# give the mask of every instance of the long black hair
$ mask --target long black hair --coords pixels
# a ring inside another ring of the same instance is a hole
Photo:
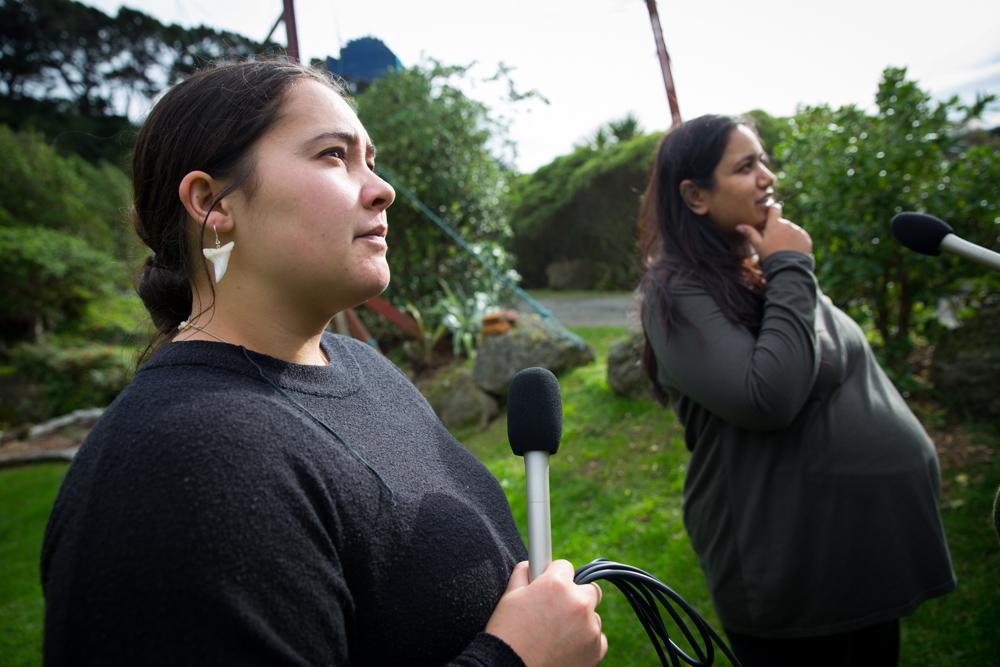
[[[710,190],[715,187],[714,172],[726,150],[731,133],[740,125],[752,128],[751,124],[741,119],[716,115],[705,115],[686,122],[669,132],[661,142],[644,196],[639,218],[640,240],[646,269],[639,288],[645,309],[658,313],[666,335],[681,320],[672,303],[671,282],[682,277],[689,278],[703,285],[730,321],[757,331],[761,322],[763,279],[758,269],[748,259],[730,232],[724,232],[708,216],[693,213],[680,193],[680,182],[689,180],[702,189]],[[643,358],[644,367],[654,386],[654,393],[662,403],[667,396],[657,380],[656,361],[644,326],[645,342]]]

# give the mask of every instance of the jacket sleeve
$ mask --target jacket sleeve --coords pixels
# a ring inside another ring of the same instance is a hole
[[[500,638],[485,632],[481,632],[477,635],[466,649],[452,661],[448,663],[447,667],[525,667],[524,663],[514,650]]]
[[[790,425],[805,403],[819,370],[820,354],[814,323],[818,291],[811,256],[793,251],[782,251],[771,255],[761,264],[766,278],[763,320],[757,335],[727,319],[711,295],[702,287],[688,283],[670,286],[669,296],[681,316],[677,324],[665,335],[657,307],[646,307],[643,315],[647,333],[656,358],[662,384],[673,387],[718,417],[743,429],[761,431],[782,429]]]

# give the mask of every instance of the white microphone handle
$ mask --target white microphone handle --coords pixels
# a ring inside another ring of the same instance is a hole
[[[943,250],[1000,271],[1000,254],[978,245],[965,240],[953,234],[947,234],[942,241],[940,247]]]
[[[534,579],[545,571],[551,562],[552,558],[549,483],[549,454],[545,451],[527,451],[524,455],[526,479],[527,519],[528,539],[529,569],[530,581]]]

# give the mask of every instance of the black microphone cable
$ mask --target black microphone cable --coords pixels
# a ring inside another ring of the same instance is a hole
[[[663,666],[680,667],[681,661],[693,667],[707,667],[713,664],[715,657],[714,643],[718,645],[734,667],[741,667],[740,663],[724,641],[696,611],[676,592],[656,578],[643,570],[602,558],[598,558],[577,570],[574,577],[575,584],[582,584],[600,581],[608,581],[619,589],[632,607],[650,640]],[[698,657],[691,657],[672,640],[659,609],[660,605],[666,610]],[[680,614],[670,602],[676,603],[692,622],[700,637],[700,645]]]

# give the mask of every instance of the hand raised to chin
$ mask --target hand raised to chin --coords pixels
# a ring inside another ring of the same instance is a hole
[[[774,204],[769,208],[765,224],[760,228],[756,228],[750,225],[738,225],[735,230],[745,237],[758,254],[761,261],[775,252],[786,250],[798,251],[807,254],[812,253],[812,241],[810,236],[803,228],[788,220],[781,217],[782,207],[778,204]]]

